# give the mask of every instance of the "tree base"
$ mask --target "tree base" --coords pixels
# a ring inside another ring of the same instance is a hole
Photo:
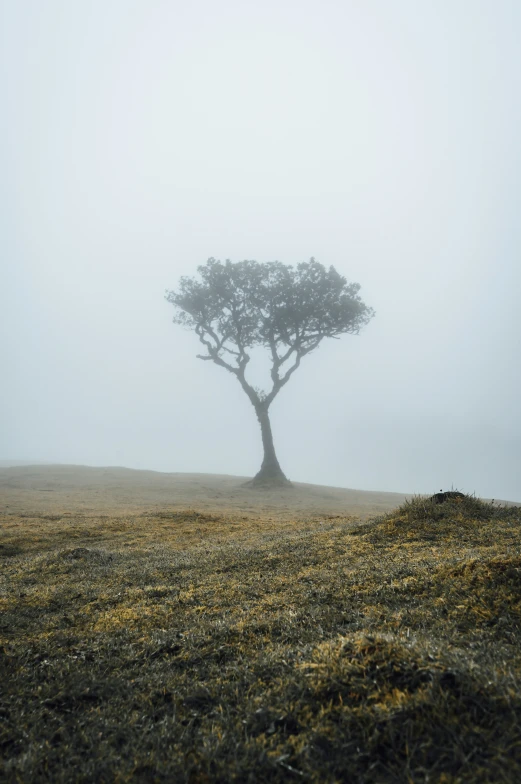
[[[276,488],[293,488],[293,484],[289,481],[281,471],[266,471],[261,468],[257,475],[252,479],[246,482],[244,486],[267,489]]]

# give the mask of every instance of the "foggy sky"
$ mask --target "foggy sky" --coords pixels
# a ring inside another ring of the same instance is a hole
[[[0,241],[2,308],[2,407],[0,458],[133,467],[172,471],[254,475],[261,463],[260,432],[251,405],[231,374],[197,358],[197,337],[172,324],[173,311],[163,294],[209,257],[297,263],[313,257],[361,284],[361,296],[377,315],[359,336],[327,341],[307,358],[272,406],[272,426],[281,467],[292,480],[365,489],[423,493],[453,486],[482,496],[521,500],[521,224],[520,217],[521,147],[521,4],[516,0],[357,0],[177,2],[173,0],[0,0],[0,85],[3,120],[0,131]],[[252,381],[262,386],[262,361],[257,362]]]

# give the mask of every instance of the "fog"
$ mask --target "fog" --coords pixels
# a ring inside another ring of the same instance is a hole
[[[296,263],[313,257],[361,284],[361,296],[377,315],[359,335],[324,342],[301,366],[270,408],[275,444],[283,471],[292,480],[364,489],[420,493],[455,487],[487,497],[521,500],[521,223],[519,216],[521,169],[521,4],[516,0],[436,0],[268,2],[183,2],[152,0],[0,0],[1,93],[2,97],[0,251],[2,262],[2,409],[0,458],[252,476],[262,462],[260,432],[252,407],[236,380],[222,369],[196,358],[200,345],[195,335],[171,323],[174,312],[163,295],[210,257]],[[260,385],[265,365],[256,362],[251,380]]]

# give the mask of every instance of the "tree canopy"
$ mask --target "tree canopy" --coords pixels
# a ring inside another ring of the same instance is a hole
[[[358,294],[360,287],[358,283],[350,283],[332,267],[326,268],[314,259],[292,266],[277,261],[264,263],[248,260],[237,262],[210,259],[198,268],[199,277],[182,277],[177,291],[168,291],[165,298],[176,307],[174,322],[194,330],[205,350],[198,357],[221,366],[236,376],[255,409],[261,425],[266,456],[265,422],[269,407],[280,390],[289,380],[305,356],[315,350],[325,338],[337,338],[344,334],[356,334],[374,315],[373,310],[365,305]],[[251,357],[247,350],[263,345],[271,356],[271,388],[266,391],[257,390],[246,379],[246,369]]]

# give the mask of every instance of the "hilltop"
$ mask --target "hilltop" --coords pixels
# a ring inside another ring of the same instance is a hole
[[[299,483],[294,483],[292,488],[261,489],[245,486],[249,477],[191,473],[165,473],[116,467],[94,467],[70,465],[45,465],[20,465],[0,468],[0,511],[8,514],[36,512],[51,513],[116,514],[191,508],[201,511],[218,511],[225,514],[240,512],[253,516],[283,519],[321,515],[352,515],[362,519],[386,512],[402,503],[406,497],[403,493],[375,492]]]

